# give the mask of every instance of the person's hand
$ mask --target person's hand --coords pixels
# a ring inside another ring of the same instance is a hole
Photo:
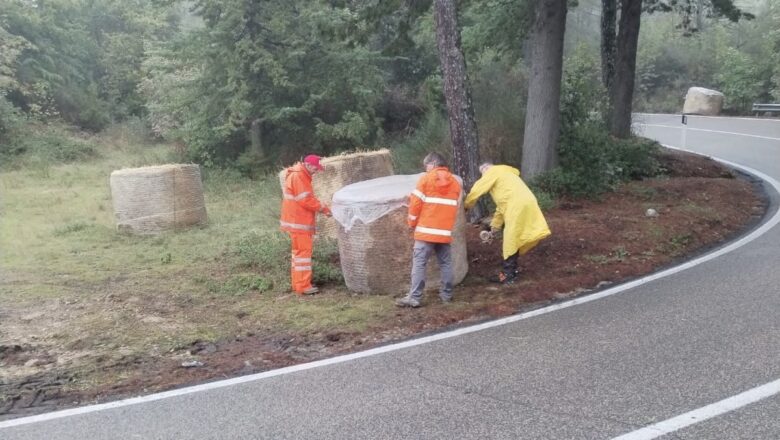
[[[332,215],[331,209],[327,206],[323,206],[321,209],[321,213],[326,216],[329,217],[333,216]]]

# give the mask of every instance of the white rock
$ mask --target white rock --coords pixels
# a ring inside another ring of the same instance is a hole
[[[648,210],[647,208],[646,214],[645,212],[646,217],[658,217],[659,214],[658,213],[655,209],[651,208],[649,208]]]
[[[202,367],[205,365],[201,362],[196,360],[191,360],[193,361],[188,361],[182,362],[181,366],[185,368],[189,368]]]
[[[683,109],[683,113],[714,116],[720,113],[722,109],[724,101],[724,95],[719,91],[698,87],[691,87],[687,92]]]

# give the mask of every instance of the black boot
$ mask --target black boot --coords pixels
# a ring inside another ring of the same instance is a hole
[[[508,277],[515,278],[519,273],[518,267],[518,263],[519,253],[517,252],[510,256],[502,262],[502,272]]]
[[[496,283],[505,284],[511,284],[516,280],[519,273],[517,260],[518,261],[519,254],[515,253],[506,259],[502,263],[502,269],[500,273],[496,276],[490,277],[489,281]]]

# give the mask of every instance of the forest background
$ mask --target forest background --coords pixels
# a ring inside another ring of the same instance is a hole
[[[447,119],[430,1],[294,1],[46,0],[0,0],[0,157],[4,167],[72,161],[94,153],[92,146],[64,134],[62,130],[128,135],[138,144],[166,142],[173,145],[171,160],[231,169],[253,178],[290,163],[308,151],[326,155],[357,148],[392,147],[402,172],[416,170],[420,155],[431,148],[450,154]],[[679,112],[688,86],[712,87],[726,94],[726,114],[747,114],[753,102],[780,101],[780,5],[771,0],[744,0],[733,3],[753,19],[734,21],[712,12],[720,2],[672,2],[643,15],[637,55],[634,111]],[[471,0],[457,2],[462,42],[480,137],[480,156],[520,165],[529,75],[529,32],[533,19],[531,1]],[[606,125],[586,123],[605,106],[599,59],[601,1],[569,2],[564,50],[564,69],[561,98],[561,166],[567,168],[566,152],[587,143],[610,143],[595,132],[606,131]],[[645,1],[646,10],[664,2]]]

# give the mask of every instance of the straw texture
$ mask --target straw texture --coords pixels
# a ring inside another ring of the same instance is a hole
[[[357,182],[394,174],[391,154],[387,148],[380,150],[345,154],[323,158],[320,163],[325,168],[313,176],[312,183],[315,195],[324,204],[331,205],[333,194],[344,186]],[[321,237],[336,239],[338,235],[338,224],[334,219],[323,216],[318,216],[317,223],[317,235]],[[279,172],[280,185],[283,189],[286,169]]]
[[[167,165],[117,170],[110,174],[110,183],[117,228],[120,231],[143,235],[154,234],[169,230],[204,224],[207,218],[199,166],[194,164],[169,164]]]
[[[347,232],[343,227],[339,227],[338,241],[340,258],[343,275],[348,289],[360,293],[385,294],[399,294],[408,292],[410,284],[412,253],[414,238],[406,223],[408,207],[402,206],[369,224],[357,223]],[[466,249],[466,216],[461,204],[453,234],[451,254],[456,285],[466,277],[468,269],[468,261]],[[428,262],[426,281],[426,289],[437,289],[440,283],[440,275],[435,255]]]

